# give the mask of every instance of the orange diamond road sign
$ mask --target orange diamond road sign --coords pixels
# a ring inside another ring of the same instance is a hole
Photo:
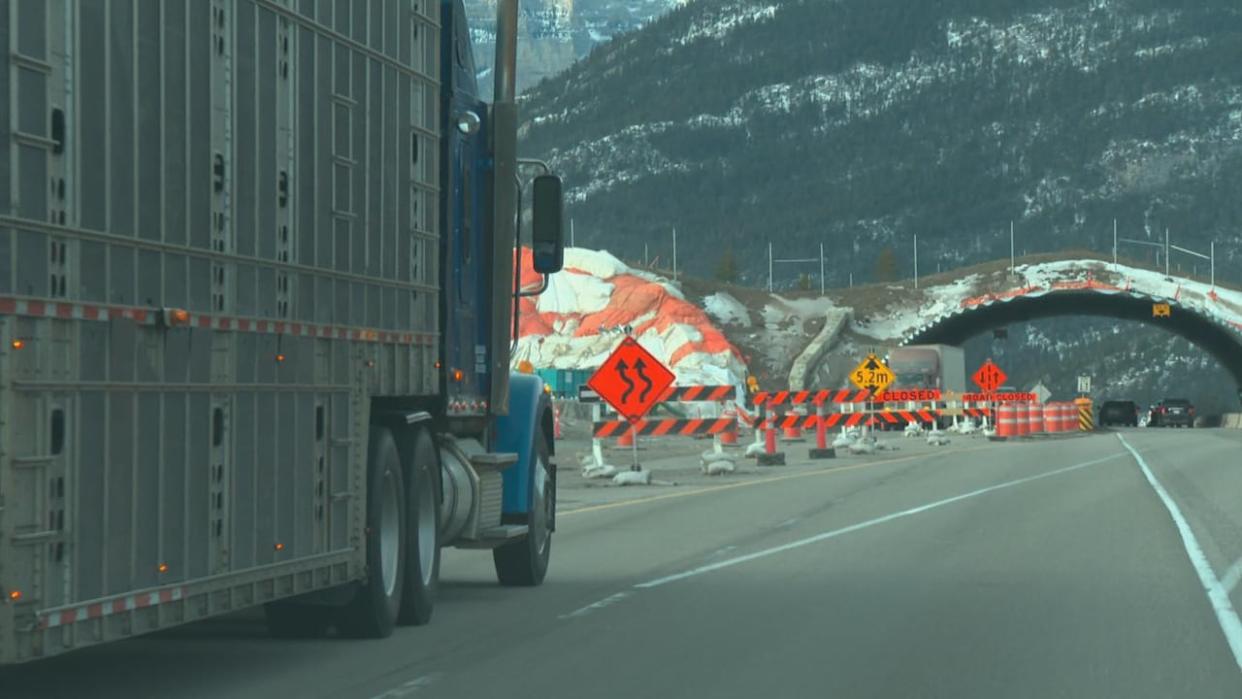
[[[972,378],[975,384],[985,393],[992,393],[1005,383],[1007,376],[996,364],[989,359],[976,371]]]
[[[895,377],[891,370],[873,353],[867,356],[850,374],[851,381],[859,388],[871,391],[873,396],[878,396],[892,383]]]
[[[631,421],[638,421],[656,404],[675,379],[674,374],[655,357],[631,337],[626,337],[612,354],[588,380],[587,385],[612,406],[621,415]]]

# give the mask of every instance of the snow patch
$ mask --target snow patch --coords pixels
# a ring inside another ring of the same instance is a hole
[[[738,325],[749,328],[752,324],[749,313],[745,306],[734,297],[726,292],[718,292],[705,298],[703,304],[707,313],[719,322],[728,325]]]

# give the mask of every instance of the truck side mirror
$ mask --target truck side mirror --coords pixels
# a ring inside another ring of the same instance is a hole
[[[564,223],[563,187],[560,177],[553,175],[540,175],[533,180],[533,223],[532,236],[533,266],[535,271],[541,274],[550,274],[562,270],[564,245],[563,241]]]

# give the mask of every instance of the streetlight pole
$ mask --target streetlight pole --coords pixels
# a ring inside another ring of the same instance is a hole
[[[768,285],[769,293],[773,293],[773,271],[774,267],[773,262],[773,257],[772,244],[770,241],[768,246],[769,260],[769,270]]]
[[[820,244],[820,266],[821,296],[825,295],[825,270],[824,247],[822,241]]]
[[[1169,276],[1169,228],[1165,228],[1165,277]]]
[[[677,270],[677,242],[676,229],[674,226],[672,232],[672,257],[673,279],[675,283],[678,277]]]
[[[1014,227],[1014,223],[1011,219],[1010,235],[1011,261],[1010,272],[1011,277],[1015,272],[1015,258]]]

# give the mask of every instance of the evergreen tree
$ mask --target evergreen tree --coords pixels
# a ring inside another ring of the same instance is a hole
[[[891,282],[897,280],[898,276],[896,257],[892,247],[885,247],[880,252],[876,260],[875,267],[875,280],[878,282]]]
[[[731,245],[724,248],[717,265],[715,273],[715,278],[719,281],[729,283],[734,283],[738,280],[739,272],[738,263],[732,246]]]

